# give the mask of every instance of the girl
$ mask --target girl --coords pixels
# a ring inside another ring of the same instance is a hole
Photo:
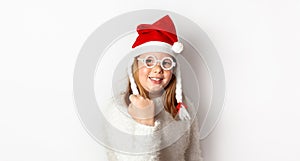
[[[121,131],[132,136],[132,140],[125,141],[127,147],[131,148],[125,153],[109,150],[107,154],[110,161],[193,161],[202,161],[200,146],[199,129],[195,115],[195,110],[192,103],[187,99],[182,97],[182,90],[179,63],[175,58],[183,49],[183,45],[178,40],[176,33],[175,27],[170,17],[168,15],[151,24],[142,24],[137,27],[138,36],[132,47],[134,49],[129,53],[131,58],[128,67],[128,78],[129,76],[128,88],[124,96],[124,103],[118,104],[113,102],[109,103],[103,111],[106,118],[112,125]],[[114,140],[107,134],[112,143]],[[126,113],[119,109],[125,109]]]

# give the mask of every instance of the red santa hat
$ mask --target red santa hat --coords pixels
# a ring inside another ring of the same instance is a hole
[[[178,38],[176,32],[175,26],[173,22],[170,17],[167,15],[152,24],[142,24],[138,25],[137,30],[138,36],[136,40],[132,46],[131,58],[128,67],[128,72],[129,80],[131,84],[132,93],[138,96],[139,92],[133,77],[132,65],[135,57],[141,54],[149,52],[159,52],[171,54],[175,59],[177,54],[181,53],[183,50],[183,43],[178,42]],[[182,102],[182,85],[181,80],[180,69],[178,61],[176,63],[176,73],[175,71],[176,79],[176,88],[175,95],[177,103],[178,115],[181,120],[186,120],[191,119],[186,109],[187,108]]]

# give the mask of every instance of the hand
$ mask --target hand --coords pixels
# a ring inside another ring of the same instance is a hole
[[[147,125],[154,126],[154,119],[155,109],[153,101],[147,98],[146,99],[143,97],[139,95],[133,95],[133,94],[129,96],[129,99],[131,102],[128,108],[128,112],[132,117],[134,120],[140,123]]]

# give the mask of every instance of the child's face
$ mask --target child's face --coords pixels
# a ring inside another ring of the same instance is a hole
[[[138,76],[140,83],[143,87],[143,88],[149,92],[153,93],[162,91],[168,84],[170,81],[172,77],[172,69],[170,70],[164,70],[161,66],[161,62],[156,62],[158,63],[152,67],[154,68],[147,68],[143,62],[142,61],[138,61]],[[149,56],[150,55],[155,56],[157,60],[161,60],[166,57],[171,58],[172,58],[169,54],[163,53],[146,53],[139,56],[138,59],[143,59]]]

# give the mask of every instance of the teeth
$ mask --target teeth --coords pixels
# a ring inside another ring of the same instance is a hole
[[[157,81],[161,80],[161,78],[154,78],[150,77],[150,79]]]

